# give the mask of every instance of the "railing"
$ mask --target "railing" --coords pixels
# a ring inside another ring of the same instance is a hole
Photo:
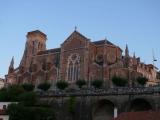
[[[41,91],[37,91],[37,94],[42,97],[59,97],[76,96],[103,96],[120,95],[144,95],[151,94],[149,95],[156,94],[160,94],[160,87],[136,87],[132,88],[128,87],[123,87],[121,88],[111,88],[106,90],[104,89],[90,89],[76,90],[64,91],[56,90],[52,90],[45,92]]]

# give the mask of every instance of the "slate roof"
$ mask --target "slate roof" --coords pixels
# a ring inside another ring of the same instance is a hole
[[[101,40],[92,42],[93,43],[96,45],[100,45],[107,44],[116,46],[114,44],[107,40]]]

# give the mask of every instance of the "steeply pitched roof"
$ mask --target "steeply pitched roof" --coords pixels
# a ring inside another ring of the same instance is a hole
[[[116,118],[112,120],[160,120],[160,112],[156,111],[157,112],[153,111],[143,111],[141,112],[128,112],[122,113]]]
[[[43,51],[40,51],[36,54],[39,55],[47,54],[59,52],[62,50],[59,48],[54,48],[56,49],[51,49]]]
[[[69,38],[75,35],[77,35],[87,40],[89,40],[89,39],[76,30],[74,30],[71,34],[64,42],[64,43],[69,39],[71,39]]]

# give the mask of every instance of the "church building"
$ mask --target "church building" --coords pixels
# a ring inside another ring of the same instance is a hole
[[[88,85],[94,80],[103,80],[106,87],[113,87],[112,80],[112,76],[119,76],[127,79],[129,86],[136,84],[136,78],[140,76],[144,76],[148,78],[148,85],[153,85],[157,83],[156,76],[156,72],[155,67],[151,64],[145,64],[140,61],[140,58],[135,56],[135,54],[132,56],[129,55],[129,50],[126,44],[125,54],[123,56],[122,52],[123,52],[121,48],[106,39],[95,41],[93,41],[80,33],[76,30],[63,42],[59,48],[49,49],[46,48],[47,35],[42,32],[38,30],[28,32],[26,36],[27,40],[26,41],[24,53],[20,63],[18,67],[14,69],[14,58],[12,58],[9,68],[8,73],[6,76],[6,81],[8,85],[12,84],[16,84],[31,83],[37,85],[41,83],[46,81],[54,85],[57,81],[61,80],[65,80],[70,83],[74,83],[78,80],[82,79],[87,81]]]

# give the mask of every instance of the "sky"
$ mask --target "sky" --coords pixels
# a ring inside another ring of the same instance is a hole
[[[113,43],[124,49],[127,43],[128,44],[130,55],[133,55],[134,51],[137,57],[141,57],[141,61],[147,64],[152,63],[153,59],[153,53],[157,60],[154,64],[160,69],[160,7],[160,0],[0,0],[0,77],[4,78],[4,76],[8,71],[8,67],[10,63],[12,56],[14,56],[15,62],[15,68],[18,66],[22,57],[26,40],[26,36],[27,32],[35,30],[40,30],[46,34],[48,39],[47,42],[47,48],[49,49],[59,47],[62,42],[73,32],[76,25],[78,31],[85,36],[93,41],[100,40],[106,38]]]

